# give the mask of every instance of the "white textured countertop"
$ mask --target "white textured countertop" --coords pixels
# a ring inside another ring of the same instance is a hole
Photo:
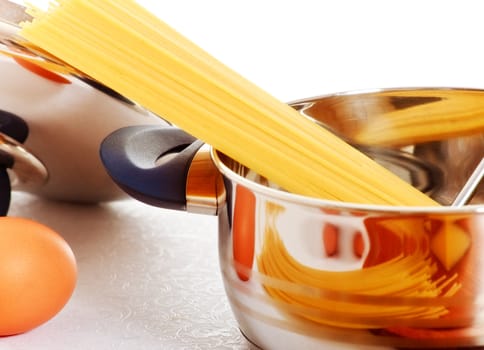
[[[98,206],[75,205],[48,201],[29,195],[16,193],[10,214],[31,218],[45,224],[63,235],[75,253],[79,267],[78,285],[69,303],[54,319],[40,327],[23,335],[0,339],[0,349],[97,349],[250,349],[248,345],[239,332],[226,300],[219,273],[217,251],[217,225],[215,217],[188,214],[149,207],[133,200],[122,201]]]
[[[377,1],[257,1],[231,2],[220,0],[179,0],[162,2],[142,1],[166,21],[225,63],[284,101],[347,90],[407,86],[427,86],[484,87],[484,55],[482,41],[484,30],[480,1],[411,0],[399,2]],[[32,195],[14,193],[10,215],[32,218],[51,227],[65,237],[77,257],[79,268],[79,282],[71,300],[55,318],[31,332],[12,337],[0,338],[0,350],[61,349],[103,350],[152,349],[250,349],[249,345],[238,330],[225,296],[219,272],[217,253],[217,223],[214,217],[158,209],[132,200],[127,200],[92,206],[49,201]]]

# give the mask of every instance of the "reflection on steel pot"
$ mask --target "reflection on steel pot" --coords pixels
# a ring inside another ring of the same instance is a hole
[[[109,173],[118,185],[135,198],[162,207],[216,215],[219,219],[219,257],[226,293],[241,330],[253,342],[264,349],[379,348],[415,348],[468,347],[484,345],[484,304],[480,296],[484,289],[483,253],[484,211],[482,185],[475,193],[472,204],[457,208],[447,206],[453,199],[484,154],[484,135],[481,130],[471,134],[396,146],[357,145],[352,132],[375,117],[391,120],[393,111],[409,112],[424,102],[429,116],[442,112],[442,101],[455,95],[456,101],[466,90],[438,89],[397,89],[331,95],[297,101],[291,105],[309,117],[333,129],[397,174],[444,204],[440,207],[397,207],[353,204],[300,196],[286,192],[232,159],[177,129],[157,126],[138,126],[119,129],[105,139],[101,147],[101,158]],[[419,94],[423,92],[436,98],[418,100]],[[393,92],[398,93],[399,99],[392,98]]]

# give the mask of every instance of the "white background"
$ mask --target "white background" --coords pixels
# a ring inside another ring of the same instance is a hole
[[[484,54],[482,39],[484,24],[482,16],[484,6],[480,0],[424,0],[391,1],[379,0],[340,0],[336,1],[314,0],[297,0],[292,1],[260,0],[235,1],[213,0],[198,1],[194,0],[160,1],[140,0],[138,1],[200,46],[229,66],[284,101],[330,92],[359,89],[401,86],[445,86],[482,87],[484,75],[482,65]],[[32,3],[45,7],[48,1],[33,0]]]
[[[353,0],[321,1],[312,0],[276,1],[173,0],[169,1],[140,1],[163,19],[223,62],[283,101],[347,90],[410,86],[484,87],[484,51],[483,46],[484,22],[481,1],[408,0],[404,1]],[[0,350],[59,349],[247,349],[248,345],[240,335],[225,300],[217,266],[216,218],[152,208],[131,200],[96,206],[79,206],[74,204],[50,202],[41,198],[15,193],[11,214],[33,218],[54,228],[68,240],[77,256],[80,269],[79,284],[70,302],[60,314],[48,323],[26,334],[0,339]]]

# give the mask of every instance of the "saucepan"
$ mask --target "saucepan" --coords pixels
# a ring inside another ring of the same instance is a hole
[[[6,215],[10,206],[11,190],[23,191],[57,200],[85,203],[95,203],[113,200],[126,196],[107,174],[99,158],[99,144],[110,132],[124,126],[140,124],[169,125],[165,121],[103,85],[80,73],[76,73],[62,64],[48,62],[16,41],[19,23],[31,19],[23,6],[6,0],[0,0],[0,191],[0,216]]]
[[[140,125],[119,128],[103,140],[100,151],[102,161],[113,180],[129,195],[146,203],[160,207],[218,216],[220,268],[228,300],[242,332],[251,342],[264,349],[447,348],[484,346],[484,186],[478,186],[467,204],[460,206],[451,204],[484,155],[484,130],[478,129],[428,138],[363,143],[355,137],[362,128],[377,120],[391,123],[396,111],[410,115],[425,108],[425,117],[431,118],[448,113],[463,114],[484,112],[484,91],[453,88],[398,88],[340,93],[293,101],[290,105],[322,127],[329,128],[396,174],[438,201],[442,205],[434,207],[401,207],[341,202],[303,196],[288,192],[234,160],[173,126]],[[477,97],[478,103],[469,104],[469,96]]]

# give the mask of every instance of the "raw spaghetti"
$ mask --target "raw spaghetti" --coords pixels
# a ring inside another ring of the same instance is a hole
[[[438,204],[331,133],[315,125],[287,105],[279,101],[219,62],[134,1],[130,0],[59,0],[51,3],[49,11],[29,10],[34,20],[22,24],[20,34],[29,44],[40,48],[157,114],[291,192],[320,198],[359,203],[430,206]]]

